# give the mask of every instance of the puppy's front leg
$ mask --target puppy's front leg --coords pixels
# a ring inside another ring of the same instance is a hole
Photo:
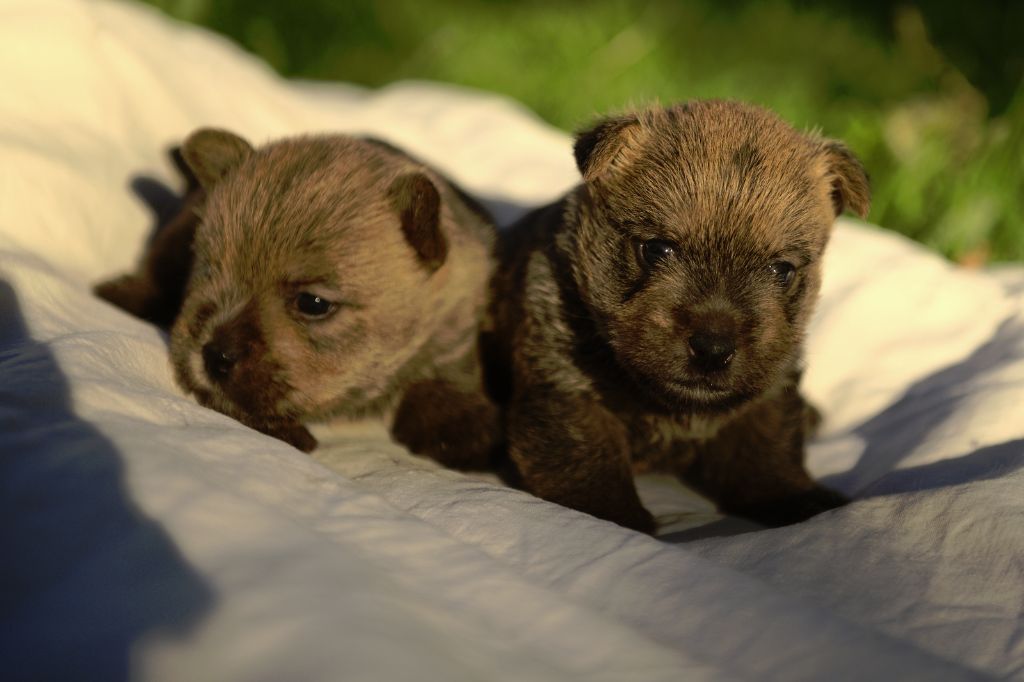
[[[804,433],[806,429],[805,403],[793,392],[752,407],[747,413],[732,421],[713,438],[697,447],[697,458],[682,477],[714,500],[721,510],[769,526],[781,526],[803,521],[817,514],[846,504],[848,500],[842,495],[815,482],[804,468]]]
[[[312,452],[318,445],[316,438],[299,422],[283,422],[279,421],[271,424],[265,423],[247,423],[250,427],[274,438],[281,440],[306,453]]]
[[[392,437],[412,452],[428,456],[448,467],[467,470],[479,470],[491,467],[501,447],[501,427],[499,410],[482,392],[462,390],[446,380],[433,379],[418,382],[410,386],[402,397],[391,428]]]
[[[551,391],[536,390],[513,399],[507,410],[507,435],[510,455],[527,490],[542,498],[645,533],[652,533],[656,526],[653,516],[641,505],[633,480],[624,425],[612,414],[593,399]]]

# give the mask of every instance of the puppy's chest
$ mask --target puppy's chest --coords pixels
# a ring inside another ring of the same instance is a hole
[[[627,421],[629,444],[633,470],[637,473],[652,471],[672,471],[687,467],[696,455],[696,445],[715,436],[720,426],[720,421],[695,415],[672,417],[642,414],[631,416]]]

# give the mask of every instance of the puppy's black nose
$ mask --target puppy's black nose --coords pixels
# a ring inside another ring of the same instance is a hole
[[[232,355],[230,355],[212,341],[203,346],[202,353],[205,370],[212,380],[218,381],[226,379],[230,374],[236,360]]]
[[[689,338],[689,351],[694,363],[698,368],[709,371],[724,369],[731,361],[735,354],[735,344],[733,339],[729,336],[719,334],[701,333],[696,333]]]

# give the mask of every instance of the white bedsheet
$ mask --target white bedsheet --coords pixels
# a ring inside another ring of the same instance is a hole
[[[376,424],[320,427],[323,446],[310,457],[195,404],[173,384],[162,334],[89,295],[91,283],[132,267],[155,220],[139,194],[159,199],[159,183],[179,188],[164,151],[200,124],[226,126],[257,141],[314,130],[367,132],[388,138],[441,167],[471,191],[489,199],[503,221],[560,193],[576,181],[568,137],[504,98],[434,84],[402,83],[373,93],[338,84],[288,84],[222,39],[129,5],[69,0],[7,0],[0,5],[0,671],[2,679],[287,680],[853,680],[1024,679],[1024,270],[1011,266],[996,273],[960,271],[899,236],[842,220],[830,247],[823,298],[811,333],[806,388],[827,419],[808,457],[812,472],[858,499],[849,506],[793,527],[729,535],[750,526],[717,515],[709,504],[662,477],[642,480],[642,495],[665,525],[660,541],[405,454]]]

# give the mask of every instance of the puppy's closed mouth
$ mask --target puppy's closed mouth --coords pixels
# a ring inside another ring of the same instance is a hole
[[[697,379],[699,380],[671,380],[667,382],[672,388],[689,392],[718,396],[730,395],[732,390],[722,385],[710,381]]]
[[[695,379],[697,380],[668,380],[665,385],[669,393],[688,402],[696,403],[711,407],[724,403],[732,403],[740,398],[736,391],[723,385],[705,380]]]
[[[704,379],[681,379],[679,380],[668,380],[663,383],[664,400],[673,405],[677,409],[694,410],[700,412],[708,411],[713,412],[728,411],[748,401],[753,396],[746,392]]]

